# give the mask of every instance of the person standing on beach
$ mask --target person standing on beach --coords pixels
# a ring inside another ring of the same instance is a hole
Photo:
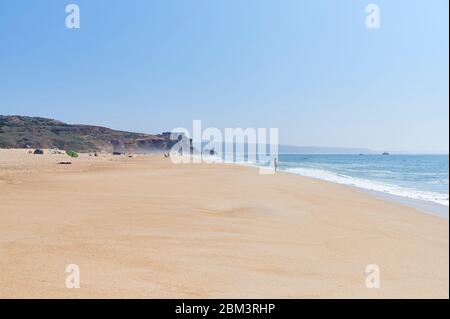
[[[274,169],[276,173],[278,168],[278,163],[277,158],[274,158]]]

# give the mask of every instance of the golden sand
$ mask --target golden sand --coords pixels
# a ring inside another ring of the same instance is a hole
[[[349,187],[286,174],[260,175],[257,169],[232,165],[204,164],[175,165],[160,156],[138,156],[134,158],[106,155],[91,157],[85,154],[74,160],[64,155],[31,155],[25,150],[0,150],[0,297],[75,298],[214,298],[218,297],[281,298],[340,298],[353,297],[370,298],[449,297],[449,224],[447,220],[421,213],[410,208],[375,198]],[[78,289],[65,288],[66,268],[70,264],[80,265],[82,286]],[[380,268],[380,289],[366,288],[366,267],[374,263]],[[56,165],[62,161],[72,160],[72,165]]]

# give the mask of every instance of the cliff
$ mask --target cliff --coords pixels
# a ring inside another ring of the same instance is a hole
[[[153,135],[120,131],[98,126],[84,125],[73,125],[64,123],[56,120],[36,117],[16,116],[4,116],[0,115],[0,148],[48,148],[71,149],[79,152],[100,151],[113,152],[111,151],[132,152],[144,152],[165,151],[170,149],[174,142],[170,140],[170,135],[166,133],[157,135]]]

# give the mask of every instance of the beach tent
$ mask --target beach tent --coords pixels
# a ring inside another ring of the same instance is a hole
[[[75,151],[69,150],[65,152],[67,153],[66,154],[71,157],[75,158],[79,156],[78,155]]]
[[[35,149],[33,153],[33,154],[38,155],[43,155],[44,153],[42,149]]]

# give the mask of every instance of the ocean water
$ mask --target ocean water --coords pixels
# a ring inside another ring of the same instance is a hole
[[[445,155],[279,155],[279,171],[325,180],[341,184],[349,185],[372,191],[382,192],[387,194],[436,203],[449,207],[449,157]]]

